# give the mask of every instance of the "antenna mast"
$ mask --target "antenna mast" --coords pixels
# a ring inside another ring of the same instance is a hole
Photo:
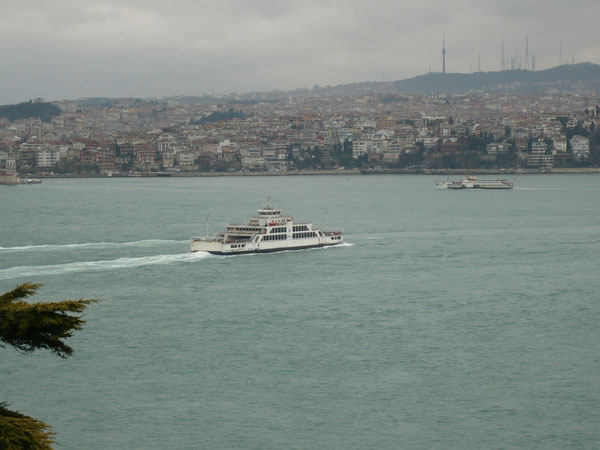
[[[446,58],[445,39],[445,30],[443,33],[443,42],[442,55],[443,59],[442,64],[443,62],[442,69],[442,73],[445,74],[446,72]]]
[[[526,32],[525,49],[525,70],[530,70],[529,59],[528,40],[528,35]]]

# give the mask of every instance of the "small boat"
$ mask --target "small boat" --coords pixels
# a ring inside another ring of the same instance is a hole
[[[19,184],[39,184],[43,182],[39,179],[31,178],[19,178]]]
[[[436,181],[436,189],[508,189],[513,189],[513,182],[505,179],[487,180],[478,180],[475,176],[467,175],[461,180],[449,180]]]
[[[208,237],[208,217],[207,221],[207,237],[191,238],[191,252],[203,251],[219,255],[228,255],[248,253],[260,253],[304,249],[337,245],[343,243],[343,230],[314,229],[312,222],[302,221],[294,221],[293,216],[282,215],[280,209],[273,207],[269,198],[267,204],[258,210],[256,215],[246,223],[236,224],[228,224],[225,232],[220,232],[212,237]]]

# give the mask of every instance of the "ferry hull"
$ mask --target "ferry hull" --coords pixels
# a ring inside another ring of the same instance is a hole
[[[500,180],[477,180],[477,177],[469,176],[459,181],[446,180],[442,181],[436,181],[436,189],[465,190],[499,190],[513,189],[513,182],[504,179]]]
[[[292,250],[301,250],[315,248],[320,248],[328,246],[334,246],[342,244],[340,243],[322,243],[320,244],[308,245],[302,246],[270,248],[259,249],[249,250],[229,251],[191,250],[194,252],[201,251],[205,251],[211,254],[216,255],[226,256],[242,254],[261,253],[271,253]]]
[[[202,251],[217,255],[231,255],[247,253],[269,253],[290,250],[297,250],[315,248],[337,245],[343,243],[343,238],[338,235],[311,239],[296,240],[296,242],[286,241],[288,242],[231,242],[207,241],[201,238],[193,239],[191,245],[191,251],[194,252]]]

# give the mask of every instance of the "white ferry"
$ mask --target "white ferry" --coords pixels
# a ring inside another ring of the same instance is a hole
[[[226,230],[208,238],[208,228],[206,237],[191,238],[191,252],[203,251],[219,255],[227,255],[249,253],[262,253],[289,250],[303,249],[341,244],[343,240],[343,230],[326,230],[314,229],[312,223],[304,221],[294,222],[293,216],[282,216],[281,210],[273,207],[269,199],[264,207],[258,210],[256,215],[243,224],[228,224]]]
[[[452,180],[448,180],[436,181],[436,188],[439,189],[513,189],[513,182],[505,179],[487,180],[479,180],[474,176],[467,175],[463,179],[458,181]]]

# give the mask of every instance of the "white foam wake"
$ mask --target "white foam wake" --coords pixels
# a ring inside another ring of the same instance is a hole
[[[168,255],[160,255],[132,258],[128,257],[111,260],[88,261],[42,266],[18,266],[0,270],[0,280],[3,280],[22,277],[32,277],[54,275],[60,275],[81,272],[108,271],[117,269],[134,268],[142,266],[159,265],[166,265],[176,263],[194,262],[210,256],[210,254],[205,252],[187,252],[187,253]]]
[[[72,244],[49,244],[9,247],[0,247],[0,252],[34,251],[78,249],[97,249],[121,247],[146,247],[169,244],[188,242],[190,241],[165,240],[152,239],[138,241],[117,243],[119,242],[96,242]]]

